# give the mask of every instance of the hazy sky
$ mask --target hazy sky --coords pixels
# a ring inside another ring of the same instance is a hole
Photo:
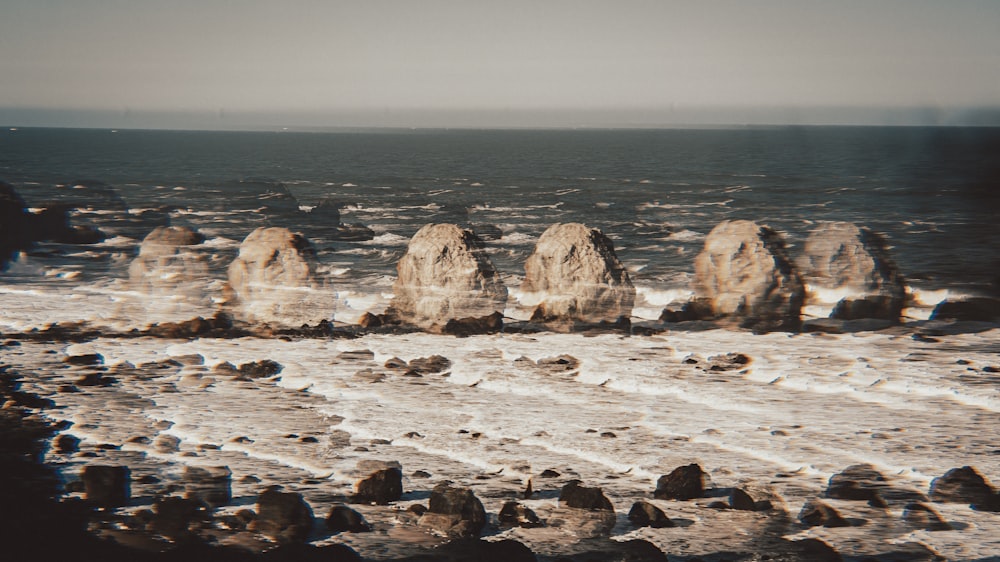
[[[803,121],[885,119],[877,115],[911,115],[903,110],[919,107],[923,120],[976,120],[969,108],[1000,108],[1000,0],[727,0],[507,1],[391,0],[2,0],[0,7],[0,123],[46,118],[71,122],[85,114],[114,122],[160,118],[195,119],[210,128],[267,121],[322,125],[497,124],[577,124],[581,121],[643,124],[702,121]]]

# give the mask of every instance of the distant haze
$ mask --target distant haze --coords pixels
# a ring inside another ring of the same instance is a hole
[[[1000,125],[1000,3],[996,1],[878,0],[829,2],[808,0],[716,1],[627,0],[615,2],[520,0],[500,2],[376,0],[347,2],[331,0],[4,0],[0,13],[0,125],[226,128],[414,126],[586,127],[754,124],[937,124]]]

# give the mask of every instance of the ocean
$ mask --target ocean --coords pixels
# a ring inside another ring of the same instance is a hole
[[[710,509],[696,502],[663,502],[667,514],[688,522],[682,529],[633,529],[624,515],[633,501],[650,497],[656,478],[692,461],[705,467],[717,489],[744,485],[794,518],[805,501],[821,495],[829,478],[850,465],[870,464],[901,488],[926,491],[933,478],[968,464],[1000,484],[1000,457],[995,440],[1000,410],[1000,330],[940,330],[916,339],[938,301],[1000,292],[1000,128],[751,127],[690,130],[388,130],[337,132],[208,132],[128,130],[20,129],[0,132],[0,179],[14,186],[31,209],[55,202],[71,205],[73,223],[97,226],[108,238],[95,245],[40,243],[0,274],[0,335],[13,338],[54,323],[82,322],[116,331],[210,315],[242,238],[259,226],[285,226],[306,236],[315,245],[328,318],[349,325],[366,312],[382,313],[391,298],[397,263],[413,233],[427,223],[458,223],[483,233],[488,254],[511,292],[507,316],[524,320],[531,313],[517,306],[524,264],[540,234],[554,222],[579,222],[604,231],[637,288],[633,322],[656,323],[663,308],[690,298],[695,259],[709,230],[725,219],[751,219],[780,231],[794,256],[812,229],[826,221],[849,221],[884,234],[910,293],[902,327],[845,334],[758,334],[728,329],[670,330],[654,335],[500,334],[458,338],[427,334],[369,334],[356,339],[265,338],[170,340],[109,335],[82,343],[31,340],[3,349],[1,362],[24,374],[25,388],[56,401],[48,417],[68,422],[65,432],[81,439],[82,454],[45,457],[71,483],[86,464],[123,464],[167,482],[184,466],[228,466],[233,472],[233,494],[245,507],[269,483],[303,493],[318,516],[374,462],[400,461],[406,479],[403,506],[425,500],[432,485],[445,479],[471,487],[493,515],[531,479],[540,496],[523,501],[553,523],[539,529],[501,529],[493,518],[488,536],[521,540],[541,556],[566,555],[580,539],[550,492],[571,477],[604,489],[619,513],[611,538],[648,540],[667,553],[686,556],[753,548],[755,537],[775,530],[765,515]],[[913,543],[954,561],[984,559],[1000,550],[998,516],[956,504],[934,504],[954,529],[935,533],[906,526],[901,504],[883,510],[830,499],[840,511],[866,523],[843,528],[806,527],[787,521],[778,534],[792,540],[820,538],[848,557],[881,556]],[[200,250],[208,260],[203,296],[154,305],[128,283],[128,269],[145,234],[165,224],[191,226],[207,236]],[[378,533],[330,535],[317,526],[310,539],[316,544],[343,542],[370,559],[392,559],[431,547],[436,539],[415,539],[387,508],[362,507]],[[95,367],[67,365],[65,357],[99,352],[115,384],[59,392]],[[435,353],[449,359],[447,372],[406,378],[384,366],[392,357],[408,361]],[[263,381],[228,380],[216,368],[266,359],[280,363],[280,376]],[[310,212],[325,201],[339,206],[339,219],[371,228],[371,240],[339,240],[331,214]],[[144,508],[163,484],[135,483],[128,514]],[[824,317],[840,295],[813,295],[805,314]],[[709,369],[728,352],[747,355],[746,369]],[[544,359],[570,354],[578,364],[559,371]],[[175,451],[153,445],[165,434],[179,440]],[[563,476],[550,482],[537,477],[546,468]],[[183,357],[170,368],[148,366]]]

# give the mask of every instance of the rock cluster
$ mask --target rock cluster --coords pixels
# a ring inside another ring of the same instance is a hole
[[[423,227],[410,240],[406,253],[397,264],[398,276],[393,288],[394,296],[385,316],[432,331],[441,331],[450,322],[490,317],[505,310],[507,290],[494,266],[486,254],[482,241],[471,231],[452,224],[431,224]]]
[[[532,321],[543,323],[556,329],[563,328],[567,329],[578,323],[585,324],[613,323],[630,318],[635,298],[635,289],[623,265],[616,256],[612,241],[599,230],[577,223],[557,224],[549,227],[538,240],[534,252],[525,262],[525,278],[521,288],[523,292],[538,303],[532,315]]]

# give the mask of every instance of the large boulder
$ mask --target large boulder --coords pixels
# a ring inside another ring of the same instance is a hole
[[[448,322],[463,319],[489,317],[497,313],[502,313],[506,305],[507,290],[494,266],[486,254],[482,241],[471,231],[452,224],[429,224],[420,229],[410,241],[406,253],[397,264],[398,276],[393,289],[395,294],[386,313],[405,323],[440,332]]]
[[[357,492],[353,501],[384,505],[400,500],[402,495],[402,473],[399,467],[389,467],[375,472],[357,483]]]
[[[149,233],[140,245],[139,255],[131,262],[129,269],[130,283],[135,290],[146,295],[166,297],[171,300],[179,296],[188,302],[195,301],[206,301],[208,297],[204,285],[208,280],[209,272],[207,260],[203,254],[197,252],[195,247],[204,241],[204,236],[191,228],[180,226],[160,226]]]
[[[936,478],[931,482],[930,497],[931,501],[946,503],[965,503],[984,511],[1000,511],[1000,499],[998,493],[986,479],[974,467],[965,466],[949,470],[943,476]]]
[[[805,282],[810,286],[848,294],[837,306],[831,316],[845,320],[876,318],[897,321],[905,302],[906,295],[904,279],[889,255],[888,245],[882,236],[865,227],[859,227],[849,222],[830,222],[822,225],[810,233],[805,243],[803,253],[797,263]]]
[[[615,254],[612,241],[599,230],[577,223],[557,223],[548,228],[540,237],[533,253],[525,262],[525,278],[521,287],[525,302],[538,302],[532,316],[532,321],[543,323],[555,328],[570,327],[577,323],[586,324],[613,323],[630,318],[635,298],[635,289],[624,266]]]
[[[229,284],[235,295],[238,312],[245,320],[295,326],[305,323],[315,323],[332,316],[332,301],[327,307],[317,291],[316,272],[316,253],[311,243],[304,237],[285,228],[275,227],[261,227],[249,234],[240,246],[239,254],[230,265],[228,272]]]
[[[727,220],[716,226],[706,238],[703,251],[696,257],[694,287],[696,299],[711,306],[712,312],[719,316],[739,318],[742,326],[757,331],[796,330],[800,327],[800,312],[805,296],[804,286],[794,265],[787,256],[783,238],[774,230],[747,220]]]

